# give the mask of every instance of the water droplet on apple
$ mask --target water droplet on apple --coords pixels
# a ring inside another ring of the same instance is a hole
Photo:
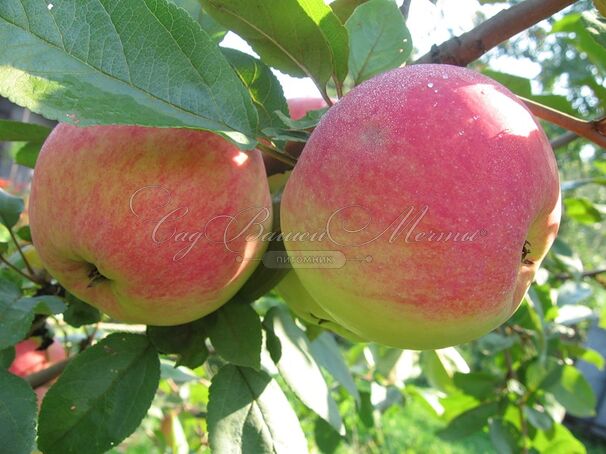
[[[433,88],[434,84],[431,82],[430,81],[427,85],[427,87],[432,88]]]

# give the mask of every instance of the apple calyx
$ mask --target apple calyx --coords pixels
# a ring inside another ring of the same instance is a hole
[[[93,265],[93,267],[89,272],[87,276],[90,279],[87,287],[90,288],[95,286],[107,280],[108,280],[108,278],[101,274],[97,268]]]

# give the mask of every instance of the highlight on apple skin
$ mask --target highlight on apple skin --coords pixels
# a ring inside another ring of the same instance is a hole
[[[446,65],[416,65],[389,71],[356,87],[326,113],[310,138],[286,186],[281,205],[281,224],[289,256],[305,256],[306,250],[345,254],[346,264],[339,268],[317,266],[294,269],[309,294],[338,324],[364,338],[395,347],[413,349],[433,349],[467,342],[482,336],[507,320],[519,306],[540,264],[556,236],[560,219],[560,192],[557,166],[548,139],[525,105],[502,85],[472,70]]]
[[[237,235],[251,220],[269,230],[272,221],[270,196],[261,156],[257,150],[245,154],[220,136],[205,131],[131,126],[98,126],[82,128],[61,124],[53,131],[42,148],[35,169],[29,208],[33,242],[46,269],[69,291],[81,299],[123,322],[157,325],[177,325],[197,319],[217,309],[233,296],[254,270],[267,245],[261,240],[247,241],[247,233]]]

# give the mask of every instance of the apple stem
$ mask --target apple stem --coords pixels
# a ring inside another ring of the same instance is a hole
[[[88,274],[89,279],[90,279],[89,283],[87,287],[90,288],[106,280],[107,280],[107,278],[99,272],[99,270],[95,267],[94,266]]]
[[[289,155],[273,147],[271,147],[259,142],[257,145],[257,148],[268,155],[292,167],[294,167],[297,161]]]
[[[35,273],[32,268],[25,256],[15,235],[12,229],[8,228],[10,236],[16,247],[18,252],[22,259],[30,275],[34,277]]]
[[[10,268],[11,269],[23,277],[39,285],[43,285],[46,283],[34,277],[33,272],[32,275],[25,273],[21,270],[8,261],[4,256],[0,255],[0,261]]]

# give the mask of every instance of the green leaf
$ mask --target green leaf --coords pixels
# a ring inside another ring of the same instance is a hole
[[[466,373],[455,372],[453,379],[455,386],[467,394],[482,400],[494,395],[498,386],[503,383],[503,378],[484,372],[473,372],[465,374]]]
[[[348,391],[359,405],[360,400],[360,396],[354,380],[351,373],[333,336],[325,331],[311,342],[311,350],[314,357],[321,366],[332,375],[332,377]]]
[[[31,233],[29,225],[28,225],[20,227],[16,232],[16,235],[21,239],[25,241],[30,242],[32,241]]]
[[[574,416],[581,417],[589,417],[595,415],[596,397],[590,385],[580,371],[573,366],[565,365],[559,370],[557,381],[546,389],[546,390],[553,394],[557,401],[565,407],[567,412]]]
[[[159,352],[179,355],[176,366],[182,365],[194,369],[202,365],[208,357],[209,353],[205,342],[206,336],[205,326],[206,322],[204,318],[190,323],[174,326],[161,327],[153,326],[147,326],[147,335],[151,342]]]
[[[494,402],[490,402],[475,407],[460,414],[451,421],[446,428],[439,432],[440,437],[450,441],[462,438],[481,430],[487,423],[489,418],[495,415],[498,410],[498,403]]]
[[[248,304],[232,301],[205,318],[207,332],[214,348],[221,357],[232,364],[260,369],[260,358],[262,343],[261,323],[255,310]]]
[[[30,453],[34,450],[35,444],[37,409],[36,396],[31,387],[22,379],[13,375],[4,369],[0,369],[0,440],[2,440],[2,452],[9,453]]]
[[[213,377],[208,406],[208,426],[210,446],[213,452],[221,453],[290,454],[307,453],[307,443],[297,417],[279,386],[264,372],[232,365],[226,365]]]
[[[336,0],[329,4],[331,8],[344,25],[356,8],[364,3],[365,3],[369,0]]]
[[[21,298],[21,291],[15,284],[5,279],[0,279],[0,350],[16,344],[26,336],[31,327],[32,322],[34,318],[34,310],[35,304]]]
[[[310,134],[309,132],[305,131],[294,130],[282,128],[266,128],[261,131],[265,136],[270,138],[276,141],[288,141],[305,143],[309,140]]]
[[[68,308],[62,298],[51,295],[44,295],[40,296],[22,298],[18,304],[31,304],[36,314],[49,315],[53,315],[62,314]]]
[[[550,254],[562,265],[575,273],[583,273],[583,264],[578,254],[572,250],[570,246],[560,238],[556,238],[550,251]]]
[[[517,428],[508,421],[504,420],[501,418],[493,418],[490,422],[490,438],[495,449],[498,454],[515,454],[520,452],[519,445],[520,445],[521,435]]]
[[[199,0],[169,0],[183,8],[196,20],[215,43],[220,43],[226,34],[227,30],[211,18],[203,9]]]
[[[530,423],[537,429],[545,431],[550,430],[553,425],[553,421],[549,415],[542,409],[538,409],[533,407],[525,406],[523,410],[525,416]]]
[[[378,74],[400,66],[409,57],[412,50],[412,38],[405,24],[404,19],[397,6],[393,0],[371,0],[357,7],[346,23],[349,34],[350,44],[349,67],[349,75],[355,86],[369,79]]]
[[[576,343],[570,342],[560,341],[561,348],[563,352],[572,357],[593,365],[598,369],[603,370],[605,363],[605,358],[601,353],[591,348]]]
[[[479,339],[478,344],[478,348],[484,355],[489,356],[494,355],[513,346],[518,340],[512,336],[505,336],[496,332],[492,332],[483,337]]]
[[[287,115],[288,108],[284,94],[280,83],[269,67],[259,60],[249,55],[234,49],[222,48],[221,50],[244,85],[249,91],[259,117],[259,129],[275,126],[280,126],[281,122],[274,111],[280,111]]]
[[[14,159],[17,164],[30,168],[34,168],[43,143],[35,142],[25,142],[17,148],[14,152]]]
[[[42,143],[50,133],[52,129],[47,127],[31,123],[25,123],[16,121],[0,119],[0,141],[10,141],[35,142]]]
[[[431,350],[421,352],[420,364],[425,376],[432,387],[445,392],[453,389],[453,383],[452,376],[449,374],[442,361],[435,351]]]
[[[551,430],[547,432],[543,431],[537,431],[535,436],[532,441],[532,446],[536,452],[540,453],[559,454],[584,454],[587,452],[585,446],[578,440],[574,436],[563,424],[555,424]]]
[[[314,440],[319,449],[322,454],[330,454],[335,453],[343,438],[335,431],[333,427],[321,418],[316,418],[314,422]]]
[[[585,53],[591,62],[603,71],[606,70],[606,48],[602,47],[596,40],[594,35],[588,29],[581,13],[573,13],[564,16],[553,24],[551,33],[566,33],[570,35],[559,40],[564,45],[568,44]]]
[[[322,108],[308,111],[303,117],[296,120],[294,120],[287,115],[282,112],[275,112],[285,126],[291,130],[303,130],[313,128],[315,128],[325,113],[326,113],[329,108],[326,107]]]
[[[323,89],[333,73],[339,80],[343,80],[347,72],[348,39],[346,30],[328,6],[321,0],[201,0],[206,11],[220,23],[231,29],[247,41],[264,62],[290,75],[297,77],[311,77],[319,88]]]
[[[160,361],[160,365],[161,379],[163,380],[170,379],[174,381],[178,384],[188,383],[193,382],[198,382],[201,377],[197,376],[193,370],[185,366],[181,366],[169,360],[162,358]]]
[[[8,369],[11,365],[13,362],[15,358],[15,351],[14,347],[9,347],[4,349],[0,350],[0,369]]]
[[[527,364],[524,375],[525,379],[524,382],[529,390],[534,391],[542,387],[547,388],[555,383],[558,379],[561,366],[555,358],[547,357],[545,361],[541,361],[538,357]]]
[[[22,199],[12,195],[1,189],[0,190],[0,222],[8,228],[12,228],[17,223],[24,208],[24,203]]]
[[[366,381],[360,381],[361,389],[359,390],[360,396],[360,404],[358,410],[358,417],[364,426],[368,428],[373,428],[375,424],[374,415],[374,408],[372,404],[371,397],[371,392],[370,383]]]
[[[569,281],[563,284],[562,286],[557,289],[557,302],[558,306],[571,305],[578,304],[588,299],[593,293],[592,287],[588,284]]]
[[[79,125],[112,124],[122,123],[162,127],[182,127],[211,130],[246,148],[253,148],[255,144],[256,114],[248,93],[214,43],[189,14],[166,0],[143,0],[138,2],[114,0],[110,8],[95,0],[64,0],[47,9],[47,3],[34,0],[5,0],[0,5],[0,41],[4,45],[0,57],[0,95],[46,117]]]
[[[46,395],[41,408],[38,433],[39,448],[46,454],[64,454],[70,452],[83,454],[104,452],[119,444],[136,429],[147,412],[158,386],[160,374],[160,364],[156,350],[144,335],[114,333],[75,357]]]
[[[77,328],[99,322],[101,320],[102,316],[101,312],[97,309],[80,300],[73,295],[68,293],[65,299],[69,302],[67,310],[63,314],[64,321],[70,325]]]
[[[330,393],[328,386],[316,361],[313,356],[311,345],[306,335],[295,323],[288,312],[284,307],[274,307],[267,312],[265,323],[272,327],[281,344],[281,355],[279,360],[276,364],[280,373],[288,385],[304,404],[327,422],[341,434],[345,434],[343,423],[336,403]]]
[[[600,213],[589,199],[580,197],[576,198],[565,198],[563,202],[566,209],[566,215],[578,222],[585,224],[593,224],[601,221],[602,217]]]

